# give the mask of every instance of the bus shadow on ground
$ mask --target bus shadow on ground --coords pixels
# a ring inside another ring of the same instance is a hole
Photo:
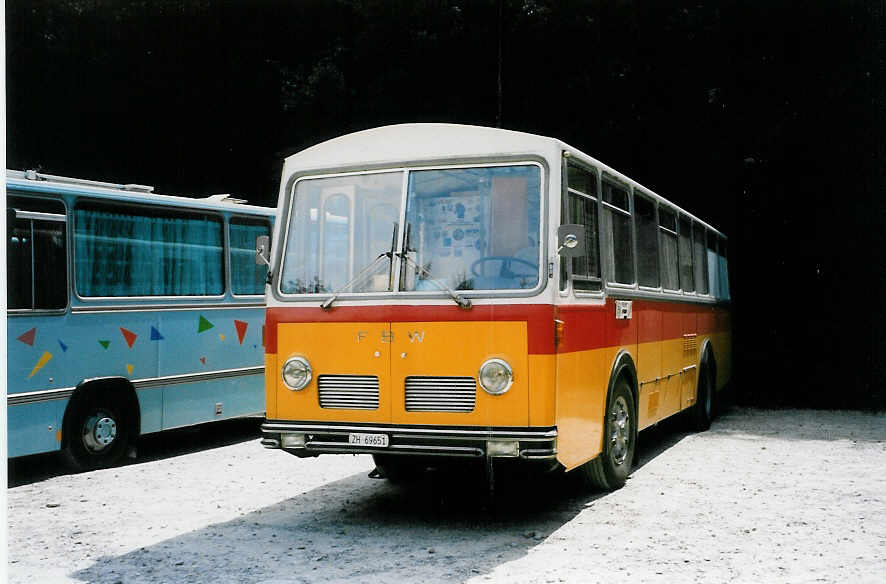
[[[117,466],[124,466],[171,458],[204,450],[221,447],[260,438],[260,425],[263,418],[247,418],[215,422],[142,436],[138,440],[134,458],[123,458]],[[58,452],[9,459],[7,463],[8,488],[16,487],[41,481],[74,472],[64,464]]]
[[[492,573],[497,566],[519,559],[547,540],[558,538],[557,531],[573,520],[592,522],[601,540],[618,536],[618,523],[606,519],[617,513],[607,505],[607,493],[591,492],[572,474],[541,475],[507,468],[495,470],[495,491],[490,495],[484,467],[479,467],[431,471],[412,484],[399,485],[367,479],[363,473],[352,475],[264,508],[120,555],[97,558],[92,565],[71,575],[87,582],[244,582],[274,584],[310,582],[384,582],[409,581],[458,582]],[[639,442],[641,467],[687,435],[659,425],[654,434],[644,431]],[[589,510],[588,517],[577,518],[584,510]]]
[[[455,582],[491,572],[497,566],[524,556],[603,494],[582,494],[568,481],[543,477],[527,481],[517,477],[502,478],[490,504],[483,473],[453,473],[449,476],[431,473],[416,483],[402,486],[368,479],[361,472],[232,520],[208,526],[120,556],[98,558],[92,566],[71,575],[86,582],[242,582],[246,583],[341,582],[393,582],[402,581]]]

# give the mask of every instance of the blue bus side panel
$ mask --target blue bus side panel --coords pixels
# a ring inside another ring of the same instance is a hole
[[[157,311],[120,311],[105,313],[84,313],[53,316],[28,316],[9,318],[8,323],[8,394],[73,387],[88,378],[116,376],[137,380],[157,377],[261,366],[264,358],[260,335],[265,311],[261,308],[227,309],[209,308],[205,310]]]
[[[262,328],[264,308],[240,308],[224,309],[208,307],[204,310],[116,311],[111,312],[16,316],[8,319],[8,366],[7,389],[9,394],[75,387],[85,379],[100,377],[122,377],[135,381],[170,376],[263,366]],[[148,433],[174,427],[264,412],[263,378],[260,374],[140,389],[136,392],[141,410],[141,433]],[[56,432],[68,400],[9,407],[10,457],[57,449]],[[222,415],[215,416],[215,403],[222,403]],[[55,428],[52,432],[45,429],[51,425]]]
[[[263,361],[263,348],[261,344],[261,329],[264,313],[263,309],[210,309],[205,311],[166,312],[161,314],[163,333],[167,340],[160,343],[159,376],[166,376],[197,372],[207,372],[260,366]],[[168,428],[264,412],[263,375],[250,375],[215,380],[168,385],[163,390],[163,427]],[[223,414],[216,415],[216,406],[220,402]]]
[[[159,331],[164,339],[154,343],[159,349],[159,375],[164,376],[261,366],[264,358],[261,342],[261,328],[264,317],[264,310],[259,308],[243,309],[211,309],[156,313]],[[242,343],[239,337],[242,331]]]
[[[157,375],[157,349],[148,342],[150,331],[148,322],[153,316],[148,312],[117,312],[93,314],[75,314],[13,317],[8,319],[8,394],[62,388],[74,388],[85,379],[98,377],[151,378]]]
[[[64,330],[66,315],[44,315],[7,318],[7,394],[57,389],[71,386],[65,383],[65,373],[78,366],[77,359],[70,350],[71,346],[60,340],[60,331]],[[7,406],[8,457],[13,457],[57,450],[60,446],[57,435],[68,399],[55,400]]]
[[[146,434],[159,431],[163,429],[163,393],[161,388],[150,388],[136,391],[140,409],[141,419],[140,430],[141,434]]]
[[[263,388],[264,375],[250,376],[190,383],[185,386],[171,386],[164,389],[164,427],[169,428],[241,416],[247,414],[258,414],[264,411]],[[216,415],[216,404],[221,404],[222,414]]]
[[[14,457],[57,450],[61,447],[57,437],[66,400],[55,400],[43,402],[15,405],[7,407],[8,449],[8,457]]]
[[[71,373],[80,367],[79,359],[83,357],[79,350],[80,340],[78,336],[65,334],[70,315],[44,315],[12,317],[7,319],[7,394],[70,387],[74,385]]]

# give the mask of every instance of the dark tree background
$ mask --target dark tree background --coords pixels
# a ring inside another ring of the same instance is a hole
[[[441,121],[505,127],[558,137],[602,160],[713,223],[729,235],[734,308],[735,384],[740,402],[763,405],[886,408],[883,232],[886,227],[886,154],[883,133],[886,104],[886,6],[883,1],[677,0],[362,0],[314,1],[6,0],[8,167],[110,181],[153,184],[158,192],[199,196],[227,191],[261,204],[275,204],[283,157],[317,142],[350,131],[401,121]]]

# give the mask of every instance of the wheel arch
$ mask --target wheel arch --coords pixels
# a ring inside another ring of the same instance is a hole
[[[632,357],[627,350],[622,349],[617,354],[612,365],[607,389],[606,400],[608,404],[608,398],[619,379],[624,377],[630,388],[634,403],[635,412],[639,411],[639,387],[636,366]]]
[[[117,376],[85,379],[76,386],[66,406],[62,421],[62,438],[60,446],[64,449],[67,444],[68,438],[66,430],[70,412],[75,404],[92,394],[100,392],[116,392],[115,398],[125,409],[126,414],[130,417],[131,427],[130,440],[137,438],[140,433],[141,422],[140,417],[140,408],[134,385],[129,379]]]
[[[632,469],[640,461],[636,441],[639,431],[638,425],[634,420],[631,424],[630,448],[634,449],[632,456],[615,464],[607,453],[605,440],[607,419],[609,416],[610,398],[616,390],[616,386],[624,379],[630,394],[635,416],[638,411],[639,387],[637,376],[637,370],[633,358],[627,350],[622,349],[616,354],[611,367],[603,414],[603,425],[601,435],[602,444],[600,454],[591,460],[582,465],[582,476],[586,483],[594,487],[608,491],[614,490],[624,485]]]

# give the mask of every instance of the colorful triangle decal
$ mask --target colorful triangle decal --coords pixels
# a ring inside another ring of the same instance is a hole
[[[126,329],[120,326],[120,330],[126,341],[130,349],[136,340],[138,335],[133,332]]]
[[[32,328],[18,337],[16,339],[30,346],[33,346],[35,338],[36,332],[36,328]]]
[[[239,340],[239,343],[242,345],[245,337],[246,331],[248,327],[248,323],[243,321],[238,320],[234,320],[234,322]]]
[[[198,334],[215,327],[214,325],[203,316],[201,315],[199,319],[198,330]]]
[[[219,336],[220,340],[222,341],[226,340],[224,339],[226,338],[224,334],[220,333]]]
[[[205,356],[200,358],[201,363],[206,364],[206,358]]]
[[[27,378],[29,379],[31,378],[50,361],[53,355],[47,351],[45,351]]]
[[[150,339],[151,341],[155,341],[164,340],[164,338],[156,327],[152,326],[151,328]]]
[[[110,342],[109,340],[99,340],[98,343],[104,347],[104,349],[108,349]]]
[[[64,352],[66,352],[68,348],[68,346],[60,339],[58,339],[58,343],[63,351]]]
[[[128,364],[127,362],[126,367],[129,375],[132,375],[133,369],[134,371],[134,367],[132,364]]]

